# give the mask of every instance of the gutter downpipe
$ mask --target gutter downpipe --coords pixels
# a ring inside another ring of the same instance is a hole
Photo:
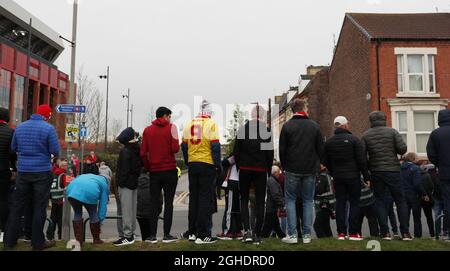
[[[378,105],[378,111],[381,111],[381,92],[380,75],[380,70],[379,55],[379,51],[380,41],[378,40],[376,40],[376,59],[377,77],[377,87]]]

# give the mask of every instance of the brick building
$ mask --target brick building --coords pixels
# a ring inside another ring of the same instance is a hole
[[[26,120],[35,112],[40,104],[48,104],[54,109],[58,103],[65,103],[69,92],[69,76],[58,69],[54,62],[64,49],[60,35],[13,1],[9,0],[0,0],[0,106],[10,110],[11,127],[14,127]],[[56,127],[60,141],[64,141],[65,119],[61,114],[54,114],[50,122]],[[27,74],[29,21],[32,18],[31,39],[31,49],[29,71],[29,88],[25,89],[25,82]]]
[[[371,111],[380,110],[388,115],[388,125],[398,129],[408,144],[408,151],[414,151],[425,157],[425,148],[429,135],[437,126],[437,113],[448,106],[450,95],[450,13],[394,14],[366,14],[348,13],[345,17],[331,66],[317,74],[298,97],[307,98],[311,117],[320,123],[325,136],[331,136],[333,129],[333,118],[342,114],[350,119],[353,133],[360,137],[370,126],[368,116]]]

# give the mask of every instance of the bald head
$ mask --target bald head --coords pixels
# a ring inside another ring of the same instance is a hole
[[[273,166],[272,168],[272,172],[271,172],[273,176],[277,178],[279,177],[281,173],[281,169],[277,166]]]

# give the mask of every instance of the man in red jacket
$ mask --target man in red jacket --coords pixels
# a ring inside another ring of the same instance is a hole
[[[177,242],[177,238],[170,234],[172,224],[173,212],[173,201],[176,190],[178,179],[176,166],[175,154],[179,152],[179,145],[177,127],[170,123],[172,111],[165,107],[160,107],[156,112],[157,119],[152,122],[152,125],[146,128],[143,133],[140,154],[145,167],[150,173],[150,199],[151,203],[150,218],[150,242],[154,244],[158,242],[156,235],[157,231],[158,211],[161,189],[164,191],[164,232],[163,243]]]

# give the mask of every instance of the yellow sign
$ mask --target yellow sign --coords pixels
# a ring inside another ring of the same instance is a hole
[[[77,142],[79,137],[79,126],[74,124],[66,124],[65,139],[66,142]]]

